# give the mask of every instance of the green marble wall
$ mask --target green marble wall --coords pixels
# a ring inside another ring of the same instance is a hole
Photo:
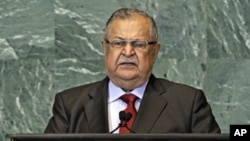
[[[224,133],[229,133],[229,124],[250,124],[250,118],[250,51],[250,0],[0,0],[0,140],[8,140],[11,133],[42,133],[51,115],[51,110],[55,94],[60,91],[68,88],[102,79],[105,75],[103,60],[103,53],[100,43],[102,36],[102,30],[106,21],[113,11],[121,7],[135,7],[146,11],[155,18],[158,24],[160,33],[160,40],[162,47],[157,61],[154,70],[156,76],[204,89],[216,117]]]

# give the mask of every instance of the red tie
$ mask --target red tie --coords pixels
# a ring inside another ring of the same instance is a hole
[[[130,112],[132,115],[131,119],[127,122],[127,126],[130,130],[131,129],[137,114],[137,112],[135,108],[135,105],[134,105],[137,98],[138,97],[133,94],[124,94],[121,98],[123,101],[127,103],[127,108],[125,110],[126,113]],[[119,133],[123,134],[130,133],[130,131],[125,127],[120,127]]]

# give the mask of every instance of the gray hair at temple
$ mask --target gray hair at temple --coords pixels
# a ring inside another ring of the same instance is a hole
[[[154,19],[145,12],[137,9],[129,8],[122,8],[120,9],[119,9],[113,13],[106,23],[106,27],[104,29],[104,38],[107,38],[109,33],[109,26],[112,21],[116,19],[127,19],[138,16],[139,15],[143,16],[147,18],[151,21],[151,36],[152,40],[157,41],[158,39],[158,34],[156,22],[155,23]]]

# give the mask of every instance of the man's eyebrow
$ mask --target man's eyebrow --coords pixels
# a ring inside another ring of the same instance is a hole
[[[125,40],[136,41],[140,41],[140,39],[135,38],[137,39],[126,39],[122,37],[118,36],[117,36],[113,38],[116,39]]]

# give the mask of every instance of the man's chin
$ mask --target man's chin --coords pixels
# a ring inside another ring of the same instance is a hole
[[[127,81],[136,79],[137,77],[134,75],[120,75],[119,78],[123,80],[127,80]]]
[[[119,68],[127,70],[131,70],[136,68],[139,67],[135,64],[131,63],[126,63],[128,64],[121,64],[120,63]]]

